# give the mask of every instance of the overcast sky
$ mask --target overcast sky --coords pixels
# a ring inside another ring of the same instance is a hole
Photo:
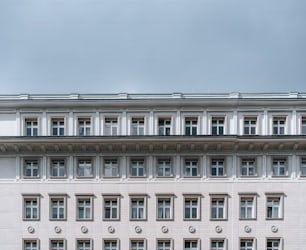
[[[306,0],[300,0],[0,0],[0,94],[31,93],[108,93],[127,92],[131,93],[190,92],[286,92],[293,91],[306,92]]]

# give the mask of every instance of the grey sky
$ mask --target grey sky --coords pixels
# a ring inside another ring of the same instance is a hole
[[[306,92],[306,0],[300,0],[0,0],[0,94],[19,93],[64,93],[79,92],[83,93],[144,92],[280,92],[295,91]]]

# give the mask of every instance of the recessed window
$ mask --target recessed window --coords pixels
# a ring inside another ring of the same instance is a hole
[[[147,216],[146,214],[146,210],[147,196],[145,195],[138,196],[140,195],[138,195],[134,196],[134,195],[130,197],[130,219],[133,220],[146,220]]]
[[[212,130],[212,135],[224,135],[224,129],[225,131],[224,126],[225,122],[223,121],[225,120],[224,117],[213,117],[212,120],[212,125],[211,132]]]
[[[273,120],[273,135],[283,135],[285,134],[286,118],[287,117],[274,117]]]
[[[24,239],[23,242],[23,250],[37,250],[41,249],[39,247],[39,240],[37,239]]]
[[[225,250],[226,248],[225,242],[226,243],[224,239],[212,239],[211,242],[211,246],[210,250]]]
[[[65,125],[64,118],[52,118],[51,120],[51,124],[52,136],[64,136],[65,132]]]
[[[163,136],[167,136],[171,135],[171,118],[159,118],[158,121],[158,135]]]
[[[266,244],[266,250],[281,250],[281,241],[282,240],[278,239],[272,238],[274,239],[267,239]]]
[[[92,240],[88,239],[78,239],[76,243],[77,249],[78,250],[92,250],[93,248],[92,244]]]
[[[227,218],[227,202],[228,198],[227,195],[213,195],[215,194],[211,195],[211,219],[214,220],[226,220]]]
[[[300,164],[300,176],[301,176],[305,177],[306,175],[306,158],[302,158]]]
[[[104,162],[104,177],[118,177],[120,176],[119,171],[119,167],[118,160],[116,159],[105,159]]]
[[[90,136],[91,134],[91,119],[89,118],[78,118],[78,135],[81,136]]]
[[[200,173],[199,168],[199,163],[198,159],[185,159],[184,164],[184,177],[198,177]]]
[[[50,166],[50,174],[51,178],[65,178],[67,177],[67,173],[65,161],[64,159],[51,159]]]
[[[157,220],[172,220],[173,218],[173,195],[158,195],[157,198]]]
[[[113,118],[105,118],[104,133],[107,136],[117,136],[118,134],[118,119],[115,117],[111,117]]]
[[[38,136],[38,118],[26,118],[25,121],[25,135],[28,136]]]
[[[172,241],[169,239],[159,239],[161,240],[157,240],[157,250],[172,250]]]
[[[145,127],[144,118],[132,118],[132,135],[134,135],[139,136],[144,135]]]
[[[157,176],[160,177],[169,177],[173,176],[172,171],[171,159],[158,159],[157,162]]]
[[[50,220],[66,220],[66,195],[50,195]]]
[[[39,220],[40,218],[40,195],[23,195],[23,219],[26,220]]]
[[[133,177],[144,177],[146,176],[145,161],[144,159],[132,159],[131,161],[130,172],[130,176]]]
[[[256,172],[256,163],[255,159],[242,159],[241,162],[241,176],[244,177],[253,177],[257,175]]]
[[[272,164],[272,175],[275,177],[280,177],[287,176],[288,172],[287,171],[287,163],[286,159],[273,159]]]
[[[266,194],[266,218],[270,220],[277,219],[283,219],[283,194]]]
[[[256,217],[256,194],[241,194],[240,197],[240,219],[245,220],[251,219],[255,219]]]
[[[240,239],[240,250],[255,250],[255,246],[254,239]]]
[[[93,163],[92,159],[78,159],[77,162],[77,177],[80,178],[92,178],[94,175]]]
[[[200,220],[200,195],[184,195],[184,220]]]
[[[188,117],[186,118],[185,119],[185,135],[192,136],[198,135],[197,134],[198,122],[197,118],[194,118]]]
[[[199,250],[200,248],[200,244],[198,239],[185,239],[184,242],[184,250]]]
[[[245,117],[244,120],[244,135],[254,135],[256,134],[257,118],[255,117]]]
[[[50,242],[50,249],[53,250],[66,250],[66,246],[65,242],[66,243],[64,239],[51,239]]]
[[[24,178],[39,178],[40,176],[40,171],[39,160],[33,159],[26,159],[25,161],[24,159],[23,174]]]
[[[104,208],[103,219],[106,220],[119,220],[120,218],[120,196],[118,195],[103,195],[104,204]]]
[[[211,162],[211,177],[224,177],[226,176],[225,165],[225,160],[223,159],[212,159]]]
[[[106,239],[108,240],[103,240],[103,250],[119,250],[119,240],[115,239]]]
[[[92,220],[93,218],[93,197],[91,194],[90,196],[84,195],[78,195],[80,196],[76,196],[77,212],[77,220]]]
[[[306,117],[302,117],[301,122],[301,133],[302,135],[306,135]]]
[[[130,249],[133,250],[146,250],[145,240],[143,239],[134,239],[136,240],[131,240],[130,243]]]

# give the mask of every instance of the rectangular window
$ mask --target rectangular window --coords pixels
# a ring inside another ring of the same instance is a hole
[[[266,218],[270,220],[277,219],[283,219],[283,194],[266,194],[266,210],[267,208],[266,216],[267,216]]]
[[[251,219],[256,219],[256,194],[243,194],[241,195],[240,196],[240,219],[244,220]]]
[[[76,243],[77,249],[78,250],[90,250],[94,249],[92,247],[92,240],[88,239],[78,239]]]
[[[300,176],[306,176],[306,158],[302,158],[301,160],[300,171]]]
[[[248,117],[244,118],[244,135],[254,135],[256,134],[256,130],[257,118],[255,117]]]
[[[77,177],[82,178],[90,178],[94,176],[93,163],[91,159],[78,159],[77,166]]]
[[[240,239],[240,250],[255,250],[255,246],[254,241],[253,239]]]
[[[200,195],[185,195],[184,198],[184,220],[200,220]]]
[[[130,249],[133,250],[146,250],[145,240],[139,239],[135,240],[131,240],[130,245]]]
[[[144,119],[145,118],[132,118],[132,135],[139,136],[144,135],[145,128]]]
[[[103,250],[119,250],[119,243],[117,239],[106,239],[108,240],[104,240],[103,243]]]
[[[274,177],[278,177],[287,176],[287,170],[286,159],[273,159],[272,166],[272,174]]]
[[[215,194],[211,195],[211,219],[214,220],[226,220],[227,218],[227,195],[213,195]]]
[[[118,160],[116,159],[105,159],[104,162],[104,177],[118,177],[120,176],[119,171],[119,167]]]
[[[24,170],[23,172],[24,178],[39,178],[40,176],[39,160],[24,160]]]
[[[26,220],[39,220],[40,218],[40,195],[23,195],[23,219]]]
[[[281,250],[281,240],[279,239],[267,239],[266,244],[266,250]]]
[[[39,250],[39,240],[35,239],[24,239],[23,242],[23,250]]]
[[[224,159],[212,159],[211,164],[211,177],[222,177],[226,176],[225,167],[225,163]]]
[[[50,195],[50,220],[65,220],[66,218],[66,195]]]
[[[198,177],[199,175],[199,170],[198,159],[187,159],[185,160],[184,171],[184,177]]]
[[[131,177],[145,177],[146,175],[145,167],[145,163],[144,159],[132,159],[131,162],[131,170],[130,168]]]
[[[120,196],[118,195],[103,195],[104,203],[104,210],[103,219],[106,220],[119,220],[120,218]]]
[[[224,135],[224,123],[225,125],[224,120],[225,120],[224,117],[213,117],[212,120],[212,135]]]
[[[38,119],[36,118],[28,118],[26,119],[25,120],[25,135],[28,136],[38,136]]]
[[[89,118],[78,118],[78,135],[81,136],[90,136],[91,134],[91,119]]]
[[[283,135],[285,134],[286,118],[287,117],[274,117],[273,120],[273,135]]]
[[[173,176],[172,172],[171,159],[158,159],[157,164],[157,176],[160,177],[169,177]]]
[[[93,196],[81,195],[82,196],[76,196],[77,206],[77,220],[92,220],[93,218]]]
[[[130,199],[130,219],[133,220],[146,220],[146,203],[147,197],[145,196],[140,196],[136,195],[138,196],[131,196]]]
[[[117,136],[118,134],[118,119],[115,117],[111,118],[105,118],[105,122],[104,133],[106,136]]]
[[[51,121],[52,136],[64,136],[65,132],[65,127],[64,118],[52,118]]]
[[[50,174],[51,178],[66,178],[67,176],[66,166],[65,161],[64,159],[52,159],[50,165]]]
[[[50,242],[50,249],[53,250],[66,250],[66,247],[65,240],[61,239],[51,239]]]
[[[241,176],[244,177],[251,177],[256,176],[256,163],[255,159],[242,159],[241,162]]]
[[[169,239],[164,239],[160,240],[157,240],[157,250],[172,250],[172,241]]]
[[[211,246],[210,250],[223,250],[227,249],[225,247],[225,240],[223,239],[214,239],[212,240],[211,241]]]
[[[184,240],[184,250],[199,250],[200,248],[199,240],[197,239],[187,239],[189,240]]]
[[[158,195],[157,198],[157,220],[172,220],[173,218],[173,195]]]
[[[158,123],[158,129],[159,133],[157,133],[161,136],[167,136],[171,135],[171,118],[159,118]]]
[[[306,117],[302,117],[301,122],[301,134],[306,135]]]
[[[185,121],[185,135],[192,136],[198,135],[197,134],[197,129],[198,125],[197,118],[186,118]]]

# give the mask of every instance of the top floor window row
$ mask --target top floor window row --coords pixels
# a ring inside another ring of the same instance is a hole
[[[24,115],[22,120],[23,124],[21,134],[28,136],[39,136],[43,135],[52,136],[89,136],[96,135],[109,136],[128,135],[132,136],[155,135],[161,136],[178,135],[194,136],[199,135],[212,135],[216,136],[223,135],[282,135],[290,134],[295,135],[299,134],[306,135],[306,116],[297,116],[296,121],[292,120],[289,114],[283,115],[268,115],[265,117],[262,115],[239,115],[235,118],[229,114],[221,114],[203,116],[199,115],[186,115],[178,116],[173,114],[167,115],[155,115],[150,119],[148,114],[138,115],[127,115],[123,116],[119,114],[115,115],[99,117],[92,115],[85,115],[75,116],[71,119],[67,116],[56,116],[48,117],[45,122],[40,115],[26,116]]]

